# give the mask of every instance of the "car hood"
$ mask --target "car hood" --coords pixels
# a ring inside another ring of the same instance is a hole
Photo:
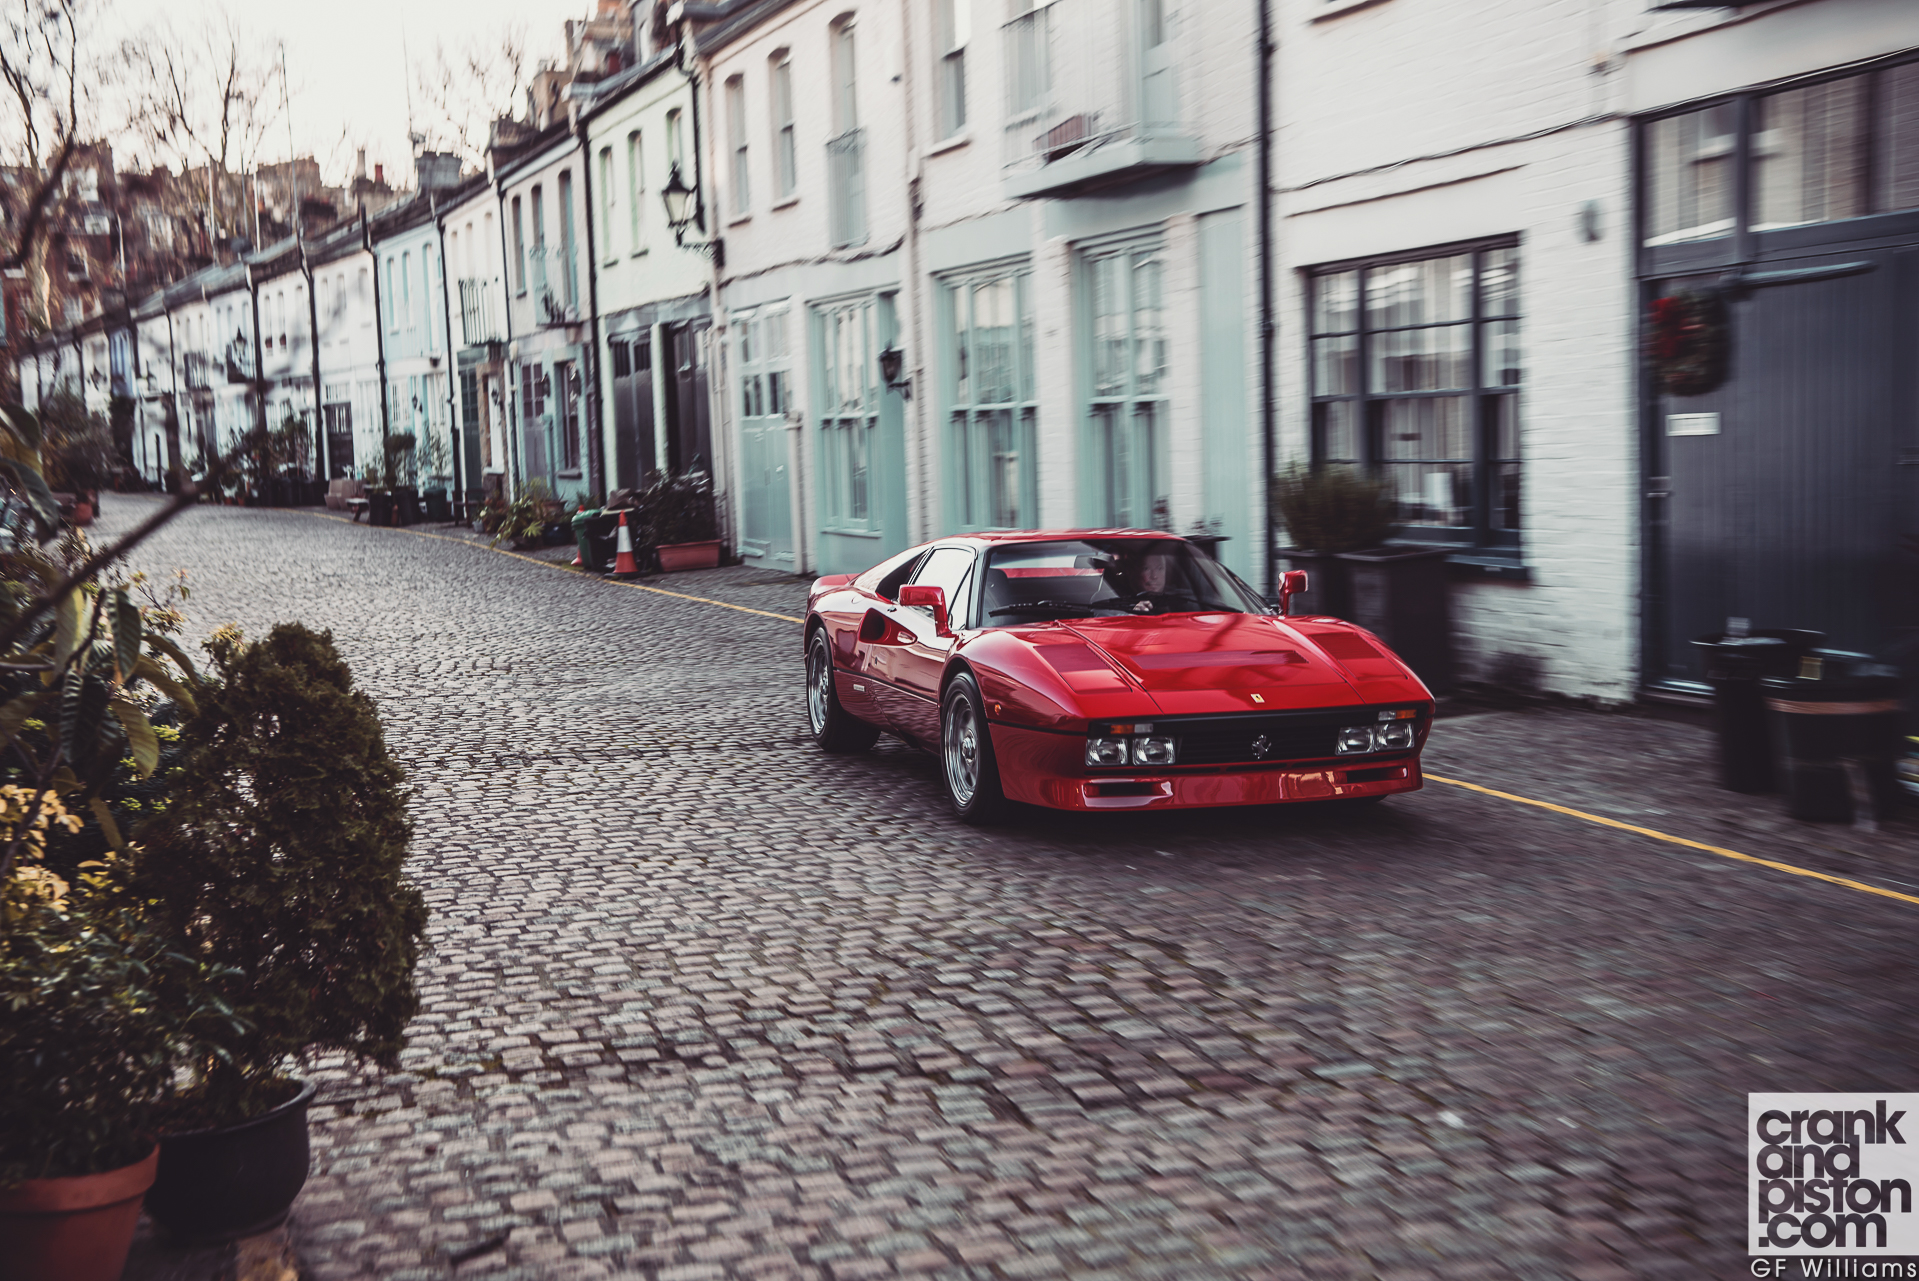
[[[1164,715],[1201,714],[1272,708],[1276,710],[1336,706],[1369,700],[1364,683],[1317,643],[1285,620],[1268,616],[1230,613],[1205,613],[1160,617],[1121,617],[1070,621],[1064,625],[1148,693]]]

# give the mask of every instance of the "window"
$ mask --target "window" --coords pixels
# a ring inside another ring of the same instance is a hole
[[[610,146],[601,148],[600,154],[599,177],[602,203],[600,235],[604,243],[604,253],[607,264],[612,266],[617,260],[617,253],[614,246],[613,225],[617,202],[614,169],[613,153]]]
[[[525,294],[527,287],[527,264],[526,245],[521,197],[515,196],[512,201],[513,242],[515,265],[515,288],[517,293]]]
[[[417,318],[412,287],[411,262],[412,254],[406,250],[401,257],[401,284],[403,304],[402,311],[407,329],[411,329],[417,327]]]
[[[911,580],[914,585],[939,587],[942,591],[947,605],[950,621],[963,627],[970,616],[966,596],[970,587],[976,557],[971,549],[960,547],[941,547],[935,549],[921,561]]]
[[[789,53],[782,49],[774,54],[770,71],[772,125],[775,147],[776,186],[777,198],[783,200],[794,195],[797,190],[797,157],[793,103],[792,71]]]
[[[958,133],[966,126],[965,53],[970,34],[971,0],[935,0],[936,39],[940,57],[938,100],[940,136],[947,138]]]
[[[561,171],[558,181],[560,228],[560,249],[562,273],[563,303],[568,309],[575,308],[578,303],[577,279],[575,259],[573,201],[573,182],[569,171]]]
[[[559,362],[554,365],[554,388],[561,401],[556,424],[559,452],[558,465],[562,473],[577,473],[581,470],[580,388],[576,365],[571,362]]]
[[[946,348],[945,384],[954,509],[962,529],[1023,528],[1037,523],[1037,415],[1029,273],[1022,267],[943,280],[941,339]]]
[[[435,329],[433,300],[439,292],[435,288],[433,250],[428,246],[422,249],[422,297],[426,331],[426,344],[429,352],[437,352],[438,348]]]
[[[685,174],[682,123],[682,111],[676,108],[667,112],[665,123],[666,131],[666,148],[669,170],[678,169]]]
[[[866,235],[861,140],[857,111],[854,31],[851,18],[841,18],[834,26],[831,39],[832,64],[831,105],[834,135],[827,145],[829,184],[829,230],[834,247],[846,247],[864,242]]]
[[[1426,258],[1383,262],[1315,272],[1310,278],[1313,459],[1316,465],[1347,465],[1380,474],[1391,483],[1400,521],[1430,540],[1515,547],[1521,525],[1518,391],[1521,380],[1516,245],[1497,243]]]
[[[399,326],[399,313],[397,289],[397,259],[389,255],[387,262],[386,302],[387,322],[389,332],[397,333]]]
[[[1086,263],[1091,382],[1087,413],[1098,490],[1094,497],[1099,522],[1118,529],[1165,526],[1165,468],[1161,457],[1167,446],[1167,349],[1162,300],[1163,257],[1159,246],[1134,244],[1087,255]]]
[[[748,178],[748,150],[744,79],[738,74],[725,81],[725,92],[729,131],[731,206],[734,215],[745,215],[750,209]]]
[[[642,138],[640,132],[634,131],[627,135],[627,171],[628,211],[631,253],[638,254],[643,250],[642,229],[642,196],[645,190],[642,161]]]
[[[1644,244],[1649,247],[1730,236],[1737,226],[1760,232],[1919,208],[1919,62],[1907,62],[1649,120],[1642,128]],[[1749,205],[1737,206],[1742,185]],[[1745,165],[1746,183],[1735,181]],[[1742,106],[1747,123],[1741,135]]]
[[[1025,0],[1012,0],[1013,18],[1006,26],[1008,110],[1009,123],[1020,123],[1035,117],[1045,105],[1050,93],[1050,33],[1051,5]]]
[[[783,417],[790,407],[790,359],[787,335],[788,314],[783,310],[753,316],[736,324],[736,356],[739,372],[739,411],[742,418]]]
[[[876,527],[871,479],[877,468],[877,419],[881,393],[878,383],[875,303],[869,299],[820,309],[818,317],[823,368],[820,421],[822,494],[825,523],[839,529],[866,530]]]

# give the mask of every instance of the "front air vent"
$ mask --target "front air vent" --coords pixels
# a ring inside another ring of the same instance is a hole
[[[1315,636],[1314,642],[1330,657],[1340,660],[1356,660],[1377,659],[1383,656],[1377,648],[1360,636],[1346,631]]]

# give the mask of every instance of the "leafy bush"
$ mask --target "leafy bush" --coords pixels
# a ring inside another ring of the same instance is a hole
[[[1280,514],[1294,548],[1329,553],[1366,550],[1382,545],[1391,536],[1396,514],[1390,488],[1385,482],[1368,479],[1349,468],[1328,465],[1309,470],[1296,466],[1272,480],[1272,507]]]
[[[205,645],[214,663],[185,732],[185,757],[170,805],[139,830],[144,846],[136,888],[152,901],[155,921],[191,960],[233,972],[215,988],[248,1027],[212,1038],[194,1063],[182,1115],[199,1124],[232,1123],[281,1102],[290,1058],[315,1051],[341,1050],[393,1067],[418,1000],[412,977],[427,914],[423,899],[402,873],[411,831],[402,771],[389,755],[375,704],[357,689],[329,634],[283,623],[261,641],[246,643],[235,628],[221,629]]]
[[[112,431],[105,419],[88,411],[80,397],[62,388],[46,398],[40,412],[41,450],[46,478],[52,489],[64,492],[88,492],[110,485],[119,462]]]
[[[124,910],[36,904],[0,933],[0,1146],[0,1186],[28,1179],[100,1173],[137,1161],[151,1149],[159,1110],[170,1088],[181,1046],[200,1028],[232,1028],[229,1014],[206,989],[207,971],[175,953]],[[177,996],[162,1002],[156,993],[163,980]]]
[[[483,530],[486,522],[492,522],[493,546],[503,541],[519,543],[537,541],[542,537],[548,524],[564,513],[564,505],[555,501],[545,483],[537,479],[528,482],[511,503],[494,507],[498,500],[491,500],[483,515]]]
[[[390,489],[413,484],[413,458],[416,447],[416,437],[411,433],[397,433],[387,437],[383,444],[384,464],[382,479],[385,486]]]

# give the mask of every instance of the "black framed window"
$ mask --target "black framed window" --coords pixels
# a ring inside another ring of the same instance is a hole
[[[1919,62],[1909,60],[1748,92],[1641,120],[1640,244],[1649,251],[1701,241],[1728,241],[1745,233],[1762,233],[1919,209]]]
[[[1521,525],[1521,468],[1518,397],[1521,379],[1517,240],[1505,239],[1311,269],[1308,281],[1313,464],[1356,467],[1390,482],[1405,537],[1479,547],[1517,547]]]

